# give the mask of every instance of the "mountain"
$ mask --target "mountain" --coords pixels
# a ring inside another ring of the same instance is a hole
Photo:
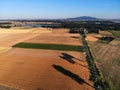
[[[94,17],[86,16],[81,16],[83,17],[70,18],[69,18],[65,20],[72,21],[101,21],[105,19],[102,19]]]
[[[82,16],[80,17],[70,18],[66,18],[52,19],[14,19],[13,20],[11,19],[6,20],[8,19],[3,20],[5,19],[1,20],[0,21],[110,21],[116,23],[120,23],[120,19],[105,19],[99,18],[88,16]]]

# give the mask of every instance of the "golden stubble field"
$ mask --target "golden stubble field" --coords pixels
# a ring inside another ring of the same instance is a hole
[[[42,34],[30,39],[25,41],[25,42],[34,43],[44,43],[53,44],[57,44],[72,45],[82,45],[82,40],[81,42],[80,35],[78,34],[70,34],[68,33],[68,29],[55,29],[50,31],[52,32],[50,33],[46,33]]]
[[[120,65],[120,39],[119,37],[115,37],[113,34],[108,31],[100,31],[100,33],[98,34],[88,34],[86,39],[88,43],[90,49],[95,60],[95,62],[100,71],[103,78],[104,79],[105,77],[105,81],[109,84],[109,87],[113,89],[114,87],[114,90],[119,90],[120,86],[120,69],[119,71]],[[107,36],[111,36],[115,38],[112,41],[108,42],[107,43],[104,39],[105,42],[101,42],[100,39],[100,37],[104,37]],[[94,38],[92,39],[92,41],[90,37]],[[98,39],[97,41],[95,40]]]
[[[34,49],[30,49],[12,48],[11,46],[19,42],[25,42],[46,43],[64,44],[71,45],[82,45],[81,40],[79,34],[70,34],[69,35],[68,30],[61,29],[50,31],[52,30],[44,29],[33,29],[24,31],[16,30],[12,32],[15,32],[11,34],[12,30],[6,31],[0,30],[0,34],[3,35],[0,39],[0,43],[2,43],[0,47],[8,48],[10,48],[5,51],[0,53],[0,84],[6,86],[17,88],[19,90],[94,90],[92,81],[89,81],[90,75],[88,67],[86,60],[86,56],[84,53],[80,52],[65,51],[51,50]]]

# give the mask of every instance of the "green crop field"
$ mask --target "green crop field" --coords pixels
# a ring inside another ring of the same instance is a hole
[[[13,47],[24,48],[37,49],[45,49],[54,50],[58,50],[71,51],[84,52],[85,51],[83,46],[71,45],[67,45],[53,44],[47,44],[33,43],[25,43],[21,42],[23,43],[19,43],[13,46]]]
[[[108,31],[111,32],[114,36],[119,37],[120,37],[120,30],[112,30]]]

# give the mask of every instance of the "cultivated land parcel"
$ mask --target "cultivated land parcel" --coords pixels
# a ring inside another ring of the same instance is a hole
[[[83,46],[81,38],[79,34],[70,34],[67,29],[57,29],[51,30],[43,28],[23,29],[14,29],[10,28],[12,29],[0,29],[0,88],[7,88],[11,87],[16,89],[6,89],[9,90],[59,90],[94,90],[93,85],[93,84],[90,80],[89,82],[90,74],[86,60],[86,56],[84,52],[69,51],[61,50],[54,50],[26,48],[23,48],[11,47],[15,45],[22,42],[27,43],[48,44],[71,45]]]
[[[88,34],[86,39],[88,43],[91,50],[93,56],[96,62],[97,67],[98,67],[101,72],[103,78],[104,78],[103,80],[109,84],[109,88],[111,89],[105,89],[108,90],[119,90],[120,86],[120,69],[119,71],[120,65],[120,31],[118,30],[119,31],[113,30],[109,30],[111,31],[103,31],[99,33],[101,34]],[[100,37],[111,36],[111,34],[113,38],[114,36],[114,39],[110,41],[108,41],[109,39],[104,40],[103,38],[101,41]]]

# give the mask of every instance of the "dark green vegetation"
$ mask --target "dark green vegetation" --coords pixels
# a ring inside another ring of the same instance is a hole
[[[0,28],[8,28],[8,29],[12,27],[12,26],[11,22],[7,22],[3,23],[0,23]]]
[[[92,55],[90,50],[89,49],[88,45],[85,39],[85,35],[83,33],[82,38],[83,43],[85,50],[86,48],[86,54],[87,54],[86,58],[89,66],[90,72],[91,73],[90,80],[94,82],[95,89],[98,90],[110,90],[108,89],[107,88],[105,84],[104,86],[104,81],[103,83],[98,69],[94,61],[94,59]]]
[[[19,43],[13,46],[13,47],[24,48],[38,49],[45,49],[54,50],[58,50],[71,51],[84,52],[85,51],[83,47],[82,46],[70,45],[66,45],[52,44],[47,44],[33,43],[25,43],[21,42],[23,43]]]
[[[7,28],[8,29],[12,27],[10,26],[0,26],[2,28]]]
[[[114,36],[119,37],[120,37],[120,30],[115,31],[117,30],[109,30],[109,32],[111,32]]]
[[[86,28],[86,29],[90,31],[88,32],[93,32],[100,29],[101,30],[120,30],[120,23],[116,23],[111,21],[76,21],[62,20],[13,20],[7,23],[0,23],[0,28],[1,26],[1,25],[6,24],[12,24],[10,22],[14,21],[19,22],[37,22],[35,23],[44,22],[50,22],[54,24],[44,24],[40,25],[40,26],[48,28],[75,28],[73,29],[78,28],[76,29],[83,27],[81,28]]]
[[[110,36],[104,36],[106,37],[101,37],[98,42],[103,43],[107,43],[105,44],[109,43],[115,39],[114,37]]]
[[[43,27],[52,28],[70,28],[72,31],[73,29],[86,28],[87,29],[89,33],[96,32],[94,33],[98,33],[98,30],[120,30],[120,23],[115,23],[111,21],[68,21],[62,20],[64,21],[60,20],[57,20],[59,21],[53,21],[51,22],[58,23],[60,24],[58,25],[50,25],[44,26],[43,24]]]
[[[69,22],[65,21],[67,22],[61,22],[63,28],[82,28],[80,27],[92,30],[94,29],[97,30],[97,29],[104,30],[120,30],[120,23],[116,23],[108,21],[76,21],[72,22],[74,21]]]
[[[98,42],[101,43],[109,44],[111,42],[115,40],[118,40],[119,42],[120,34],[120,30],[108,30],[104,31],[100,31],[100,35],[102,36],[100,39],[100,36]]]
[[[79,32],[82,28],[83,30],[86,29],[88,33],[99,33],[99,30],[104,30],[102,31],[107,30],[113,31],[111,30],[120,31],[120,23],[116,23],[109,21],[73,21],[69,22],[71,21],[67,21],[65,22],[61,22],[62,29],[63,28],[70,28],[70,33],[79,33]]]

